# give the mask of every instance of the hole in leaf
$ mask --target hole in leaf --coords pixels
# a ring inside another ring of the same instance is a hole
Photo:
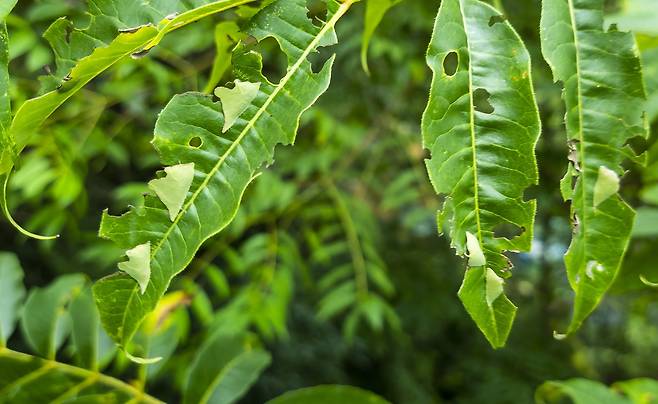
[[[320,72],[324,66],[327,60],[333,55],[334,51],[329,48],[322,47],[317,49],[317,51],[312,53],[308,56],[308,60],[309,60],[311,64],[311,68],[314,73]]]
[[[319,27],[323,26],[326,21],[327,17],[327,12],[326,3],[320,0],[307,0],[307,16],[312,22],[315,26]]]
[[[496,24],[505,22],[507,19],[505,16],[501,15],[496,15],[491,17],[488,23],[488,26],[491,27]]]
[[[198,148],[202,146],[203,142],[201,138],[197,136],[195,136],[188,141],[188,145],[191,147],[196,148]]]
[[[447,54],[443,61],[443,70],[446,75],[451,77],[455,75],[458,69],[459,65],[459,57],[457,52],[454,51]]]
[[[502,223],[495,226],[493,230],[494,232],[494,237],[499,238],[503,237],[511,240],[512,239],[521,235],[525,232],[525,228],[509,223]]]
[[[524,194],[523,199],[524,201],[528,201],[538,199],[541,193],[541,189],[540,185],[531,185],[524,190]]]
[[[475,110],[487,114],[492,114],[495,110],[489,101],[491,95],[486,89],[479,88],[474,91],[473,96],[473,102]]]
[[[256,44],[255,50],[261,54],[263,58],[263,75],[272,83],[278,83],[284,77],[287,72],[288,62],[285,54],[281,49],[277,40],[272,37],[267,37]]]

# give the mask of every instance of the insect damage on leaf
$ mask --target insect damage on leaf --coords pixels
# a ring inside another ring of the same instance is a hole
[[[260,83],[243,82],[239,80],[235,80],[235,87],[231,89],[226,87],[219,87],[215,89],[214,94],[221,100],[224,117],[223,133],[227,132],[251,104],[258,94],[260,87]]]
[[[492,306],[494,301],[503,293],[504,280],[493,271],[492,269],[488,268],[486,272],[486,298],[488,306]]]
[[[486,265],[486,259],[482,250],[479,242],[476,236],[471,233],[467,231],[466,234],[466,244],[468,252],[468,263],[469,267],[474,267]]]
[[[618,192],[620,188],[620,179],[616,172],[604,166],[600,166],[599,168],[597,180],[595,184],[593,199],[594,207],[598,206],[603,202]]]
[[[148,184],[150,189],[154,191],[167,208],[169,213],[170,220],[173,222],[180,211],[186,198],[194,177],[194,163],[187,163],[164,168],[166,176],[162,178],[151,180]]]
[[[118,264],[118,268],[129,275],[136,280],[139,285],[142,295],[145,291],[149,282],[151,273],[150,262],[150,242],[139,245],[131,249],[126,251],[125,255],[128,257],[128,261],[122,262]]]

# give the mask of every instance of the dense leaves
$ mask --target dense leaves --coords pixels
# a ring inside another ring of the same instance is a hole
[[[492,345],[499,348],[505,344],[517,309],[503,292],[504,279],[510,276],[511,263],[503,251],[528,251],[531,245],[536,202],[524,200],[524,190],[538,181],[534,150],[539,134],[539,120],[530,79],[530,58],[520,38],[498,11],[478,0],[446,0],[441,4],[427,58],[434,75],[429,103],[423,118],[423,141],[433,157],[426,164],[435,191],[445,196],[444,206],[438,217],[439,227],[448,227],[452,245],[460,256],[469,256],[468,267],[459,295],[467,310]]]

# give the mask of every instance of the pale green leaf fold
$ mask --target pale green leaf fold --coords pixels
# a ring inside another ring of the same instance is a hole
[[[253,83],[236,80],[234,88],[218,87],[214,93],[221,100],[224,117],[224,125],[221,132],[225,133],[231,127],[240,116],[249,107],[256,96],[260,87],[260,83]]]
[[[146,242],[126,251],[126,255],[129,261],[118,263],[118,269],[128,274],[138,283],[141,293],[143,294],[148,286],[151,275],[151,266],[150,262],[151,258],[151,246],[150,242]]]
[[[542,51],[553,71],[555,80],[564,83],[563,99],[566,105],[566,128],[569,147],[569,168],[562,185],[563,196],[571,200],[571,215],[573,222],[573,238],[565,258],[569,282],[576,295],[572,318],[566,334],[576,331],[588,315],[596,308],[618,273],[630,239],[635,212],[618,194],[619,182],[624,173],[622,162],[629,157],[638,160],[628,145],[631,138],[648,136],[644,111],[646,98],[637,46],[631,33],[604,30],[603,0],[543,0],[541,27]]]
[[[536,201],[524,199],[524,190],[538,182],[535,147],[540,131],[539,116],[531,80],[530,57],[520,38],[509,23],[492,7],[478,0],[444,0],[440,7],[426,59],[434,74],[428,105],[423,117],[422,128],[424,145],[432,154],[426,164],[430,179],[437,193],[444,196],[445,201],[438,217],[439,226],[448,228],[452,245],[459,256],[468,256],[468,268],[459,295],[466,309],[494,348],[505,344],[517,309],[503,293],[503,279],[510,276],[511,262],[504,253],[529,251],[532,240]],[[506,237],[496,234],[499,227],[516,230],[514,236]]]
[[[307,404],[311,403],[318,404],[390,404],[388,401],[373,393],[353,386],[331,385],[323,385],[312,387],[304,388],[288,392],[274,399],[267,402],[266,404]]]
[[[18,319],[19,311],[26,293],[23,281],[23,271],[18,260],[14,254],[6,252],[0,252],[0,346],[5,346],[7,340],[13,333]]]
[[[162,178],[151,180],[148,185],[150,189],[154,191],[167,208],[169,213],[170,220],[173,222],[182,207],[193,180],[194,176],[194,163],[175,165],[164,169],[166,176]]]
[[[158,44],[166,34],[206,17],[256,0],[219,0],[215,1],[201,0],[194,5],[174,0],[165,0],[158,3],[157,7],[143,2],[128,0],[103,0],[90,3],[90,25],[84,29],[75,28],[72,23],[64,19],[60,19],[54,22],[44,35],[54,49],[57,66],[54,76],[47,80],[50,84],[47,89],[52,91],[27,101],[21,105],[8,128],[7,140],[12,142],[12,148],[4,147],[0,159],[0,174],[6,174],[11,168],[19,153],[30,143],[37,130],[53,112],[94,78],[123,58],[140,52],[144,52]]]
[[[143,296],[134,280],[119,272],[95,283],[94,293],[104,327],[119,345],[125,346],[143,320],[156,306],[174,276],[186,268],[203,242],[220,231],[231,222],[238,208],[245,189],[264,164],[272,159],[276,144],[293,144],[302,113],[311,106],[329,85],[333,56],[315,73],[308,58],[318,47],[331,45],[337,42],[334,26],[351,5],[352,0],[340,4],[333,0],[327,2],[327,22],[318,27],[308,18],[305,0],[279,0],[269,5],[252,18],[245,32],[260,41],[268,37],[276,38],[288,60],[287,74],[275,85],[262,75],[262,60],[260,55],[243,44],[236,49],[233,56],[235,78],[243,82],[259,83],[258,93],[225,134],[221,132],[226,120],[221,110],[227,108],[206,95],[190,93],[174,97],[162,112],[156,124],[154,143],[164,165],[194,163],[194,178],[183,206],[172,223],[165,205],[157,197],[147,196],[143,207],[134,209],[120,217],[104,214],[99,235],[111,239],[126,249],[146,243],[151,243],[151,278]]]

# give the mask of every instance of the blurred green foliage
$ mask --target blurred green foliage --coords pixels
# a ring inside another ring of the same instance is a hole
[[[165,361],[137,368],[121,356],[107,366],[108,374],[143,380],[152,396],[178,403],[187,368],[205,337],[220,329],[248,330],[261,338],[273,361],[241,403],[261,403],[290,389],[336,382],[364,387],[395,403],[532,403],[536,388],[547,380],[581,377],[609,383],[639,377],[658,378],[658,291],[641,283],[639,275],[658,282],[658,270],[653,249],[658,247],[658,148],[654,136],[639,148],[648,149],[649,166],[642,170],[632,167],[625,185],[625,198],[640,210],[635,237],[614,290],[575,337],[557,342],[552,333],[566,326],[572,297],[561,260],[570,236],[567,205],[562,201],[557,187],[567,165],[561,94],[540,54],[538,33],[540,0],[498,2],[530,50],[543,130],[539,145],[540,185],[529,192],[540,201],[533,252],[519,256],[507,291],[521,309],[506,348],[493,352],[456,298],[464,265],[455,258],[445,238],[437,237],[434,213],[439,205],[424,170],[419,125],[431,78],[424,56],[439,1],[406,0],[390,9],[370,42],[368,76],[361,68],[360,51],[365,5],[359,3],[337,26],[340,44],[330,50],[338,54],[330,89],[304,117],[295,147],[280,148],[275,163],[256,180],[231,227],[206,243],[188,269],[172,282],[165,322],[144,326],[133,343],[139,354],[165,357]],[[204,19],[170,35],[146,57],[122,61],[75,95],[40,128],[39,143],[30,145],[11,180],[9,202],[18,221],[34,232],[62,235],[57,241],[29,241],[4,223],[0,234],[3,250],[16,252],[24,269],[27,289],[46,286],[59,276],[82,272],[94,279],[111,272],[123,252],[96,236],[102,209],[121,214],[127,204],[139,204],[147,182],[161,165],[150,143],[157,114],[175,93],[210,90],[233,79],[218,56],[234,44],[230,14]],[[85,23],[83,0],[21,0],[7,21],[10,38],[11,97],[15,106],[41,92],[38,77],[54,70],[54,58],[41,34],[60,15]],[[658,20],[645,21],[657,6],[651,1],[610,2],[611,21],[636,32],[641,47],[654,125],[658,116]],[[282,75],[283,61],[278,48],[266,40],[258,46],[265,54],[266,72],[273,81]],[[21,347],[35,343],[15,333],[9,343]],[[76,355],[64,349],[57,359],[70,362]],[[318,62],[326,58],[325,50],[314,56]]]

